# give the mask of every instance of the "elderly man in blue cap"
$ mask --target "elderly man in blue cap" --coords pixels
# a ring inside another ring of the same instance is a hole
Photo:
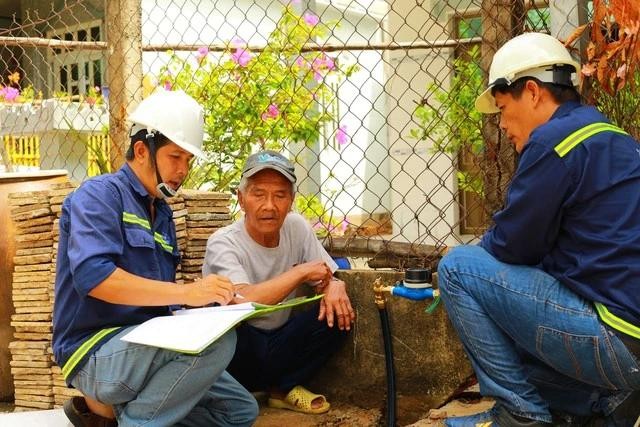
[[[208,240],[203,271],[204,275],[213,273],[228,277],[234,284],[236,291],[247,300],[267,304],[275,304],[293,298],[302,284],[311,284],[318,294],[325,294],[318,306],[292,316],[290,310],[282,310],[267,316],[252,320],[237,329],[238,341],[235,354],[228,368],[230,373],[251,391],[269,391],[269,406],[307,413],[324,413],[331,407],[324,396],[312,393],[303,386],[336,350],[350,328],[355,316],[343,282],[332,276],[337,266],[319,242],[311,227],[301,215],[291,212],[295,191],[296,176],[293,164],[279,152],[263,151],[248,157],[242,172],[237,198],[245,215],[238,221],[216,232]]]

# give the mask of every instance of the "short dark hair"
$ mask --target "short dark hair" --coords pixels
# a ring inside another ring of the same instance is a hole
[[[556,103],[561,104],[570,101],[581,102],[581,96],[574,86],[563,85],[545,82],[543,82],[534,77],[523,76],[510,85],[504,84],[499,84],[493,87],[491,92],[494,97],[496,93],[505,94],[510,94],[513,98],[518,99],[522,96],[526,82],[532,79],[540,86],[548,90],[551,96]]]
[[[142,141],[148,149],[147,133],[147,129],[143,129],[131,136],[130,141],[130,145],[125,155],[126,160],[130,161],[134,159],[135,155],[133,150],[134,146],[137,141]],[[156,131],[155,136],[155,146],[156,150],[165,145],[171,142],[166,136]]]

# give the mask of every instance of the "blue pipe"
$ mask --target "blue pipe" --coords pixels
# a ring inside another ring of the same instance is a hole
[[[391,295],[399,296],[408,299],[418,301],[434,297],[434,292],[433,288],[419,288],[421,289],[410,288],[400,285],[393,287],[391,291]]]

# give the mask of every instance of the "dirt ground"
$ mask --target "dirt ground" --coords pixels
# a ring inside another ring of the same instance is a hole
[[[256,395],[261,404],[261,411],[255,427],[380,427],[385,425],[385,414],[381,408],[364,408],[339,402],[333,402],[332,407],[326,414],[314,415],[300,414],[292,411],[269,408],[260,397]],[[477,393],[472,391],[464,393],[464,396],[452,401],[440,408],[426,412],[422,399],[417,397],[398,396],[397,405],[397,427],[441,427],[443,419],[447,417],[466,415],[483,411],[491,406],[493,402],[487,399],[481,399]],[[0,413],[13,411],[13,404],[0,401]]]
[[[334,402],[332,407],[326,414],[318,415],[311,415],[296,413],[291,411],[269,408],[261,401],[261,411],[255,427],[280,427],[284,426],[307,427],[376,427],[385,425],[385,414],[382,409],[368,409],[346,404]],[[397,426],[416,427],[439,427],[443,425],[443,418],[467,415],[484,411],[493,405],[493,401],[489,399],[483,399],[474,390],[470,390],[459,398],[448,403],[441,408],[426,411],[418,398],[398,397],[397,420]]]

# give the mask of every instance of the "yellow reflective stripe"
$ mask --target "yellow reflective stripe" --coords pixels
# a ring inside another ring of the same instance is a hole
[[[91,348],[99,342],[103,338],[107,335],[116,330],[121,328],[119,327],[114,327],[112,328],[104,329],[99,331],[89,338],[83,342],[83,343],[71,356],[67,361],[62,368],[62,372],[65,379],[67,379],[67,377],[74,369],[80,361],[84,358]]]
[[[613,328],[619,331],[636,338],[640,340],[640,328],[620,318],[609,311],[603,304],[599,303],[595,303],[596,310],[601,320],[608,325]]]
[[[155,231],[154,236],[154,240],[162,246],[164,250],[165,250],[172,253],[173,251],[173,246],[172,246],[167,242],[166,242],[162,236],[162,235]]]
[[[488,422],[476,423],[475,426],[478,427],[488,427],[492,426],[492,421],[490,421]]]
[[[126,212],[123,212],[123,222],[133,224],[139,225],[148,230],[152,230],[150,226],[149,221],[134,214]],[[158,232],[154,232],[154,239],[157,243],[161,245],[164,250],[168,252],[173,253],[173,246],[168,243]]]
[[[123,212],[123,222],[132,224],[136,224],[139,225],[148,230],[151,230],[151,227],[149,223],[150,222],[143,218],[138,217],[134,214],[126,212]]]
[[[608,131],[623,134],[627,134],[625,131],[611,124],[602,122],[598,122],[586,126],[575,131],[554,147],[554,149],[559,156],[563,157],[567,154],[574,148],[586,139],[598,133]]]

